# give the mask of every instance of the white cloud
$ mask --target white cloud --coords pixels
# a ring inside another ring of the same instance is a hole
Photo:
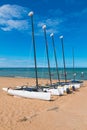
[[[27,8],[25,8],[21,6],[15,5],[11,5],[7,4],[7,5],[0,6],[0,28],[4,31],[11,31],[13,29],[20,30],[24,30],[28,29],[28,21],[24,18],[26,17],[28,13]]]
[[[13,29],[20,30],[26,30],[28,27],[28,22],[25,20],[19,20],[21,21],[17,20],[8,20],[7,22],[3,21],[3,23],[0,22],[0,24],[3,24],[1,25],[5,24],[4,25],[5,26],[0,28],[4,31],[9,31]]]
[[[55,26],[59,25],[62,21],[63,20],[57,19],[47,19],[46,22],[47,25],[50,26]]]
[[[29,27],[28,18],[27,20],[28,16],[28,9],[24,7],[16,5],[5,4],[7,5],[0,6],[0,29],[4,31],[10,31],[14,29],[19,31],[23,30],[27,30]],[[38,14],[37,18],[35,14],[35,26],[37,25],[36,29],[37,31],[37,35],[41,35],[41,28],[43,24],[46,24],[47,26],[47,32],[50,33],[52,32],[57,33],[59,32],[58,28],[60,24],[64,21],[63,18],[58,18],[57,14],[60,15],[63,13],[62,11],[58,9],[58,10],[55,11],[55,15],[52,15],[54,16],[50,18],[49,16],[48,18],[39,16]],[[52,10],[48,11],[49,14],[53,14],[54,12],[54,10]],[[41,18],[41,22],[40,20]]]
[[[42,27],[45,23],[47,27],[47,32],[50,33],[54,32],[52,33],[58,33],[60,31],[58,29],[59,25],[64,21],[60,18],[59,20],[56,16],[56,18],[47,18],[49,19],[43,18],[43,20],[38,23],[37,26],[40,27]]]
[[[7,5],[0,6],[0,17],[7,19],[14,17],[15,18],[21,18],[23,13],[24,15],[26,13],[25,8],[22,7],[17,5],[11,5],[7,4]],[[21,15],[21,13],[22,13],[22,14]]]
[[[53,19],[46,19],[41,22],[38,23],[38,27],[40,27],[45,24],[49,27],[55,26],[59,25],[62,21],[62,19],[55,18]]]

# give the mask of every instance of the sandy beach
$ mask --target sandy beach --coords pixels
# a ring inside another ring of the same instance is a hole
[[[18,85],[22,85],[26,84],[33,85],[35,84],[35,80],[34,79],[24,78],[9,78],[1,77],[0,80],[0,130],[87,130],[87,100],[86,102],[87,96],[87,81],[84,81],[84,86],[82,87],[77,91],[73,92],[73,93],[68,95],[66,94],[63,96],[55,96],[53,101],[47,101],[32,99],[28,99],[17,97],[11,96],[2,90],[3,87],[14,87]],[[40,79],[39,82],[40,84],[45,83],[49,83],[48,80],[44,80]]]

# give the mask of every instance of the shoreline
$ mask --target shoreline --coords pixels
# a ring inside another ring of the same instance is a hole
[[[0,77],[0,79],[2,79],[1,83],[2,85],[4,79],[6,84],[7,83],[8,85],[8,81],[13,82],[14,85],[17,85],[17,82],[19,86],[19,84],[22,85],[27,84],[32,86],[33,84],[35,87],[36,79],[35,78],[31,78],[17,77]],[[50,83],[49,79],[38,78],[39,84],[49,84]],[[52,79],[53,83],[57,82],[58,81],[54,79],[53,81]],[[62,81],[63,81],[63,80],[62,79]],[[0,86],[1,86],[1,85],[0,84]],[[12,86],[13,86],[13,85],[12,84]]]

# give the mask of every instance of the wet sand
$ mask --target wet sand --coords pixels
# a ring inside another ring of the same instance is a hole
[[[87,81],[84,81],[84,86],[79,89],[79,90],[74,92],[74,93],[68,95],[66,94],[63,96],[54,96],[54,100],[50,101],[46,101],[33,99],[28,99],[17,97],[11,96],[2,90],[3,87],[14,87],[20,85],[27,85],[25,84],[33,85],[35,84],[35,80],[34,79],[22,78],[9,78],[1,77],[0,80],[0,130],[87,130],[87,87]],[[40,85],[41,84],[49,83],[49,81],[47,80],[42,80],[43,79],[39,80]]]

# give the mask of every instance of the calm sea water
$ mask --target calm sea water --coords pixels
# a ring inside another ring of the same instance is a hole
[[[33,68],[0,68],[0,77],[3,77],[1,76],[6,77],[23,77],[27,78],[27,77],[31,78],[35,78],[35,69]],[[76,72],[76,79],[85,80],[87,80],[87,68],[75,68],[74,71],[75,74]],[[41,78],[49,78],[48,68],[38,68],[38,77]],[[68,68],[66,69],[67,73],[67,79],[73,79],[73,69],[72,68]],[[51,73],[52,79],[57,79],[56,68],[51,68]],[[63,70],[64,72],[63,68],[59,68],[60,79],[64,79],[64,77]],[[83,71],[83,76],[82,74]]]

